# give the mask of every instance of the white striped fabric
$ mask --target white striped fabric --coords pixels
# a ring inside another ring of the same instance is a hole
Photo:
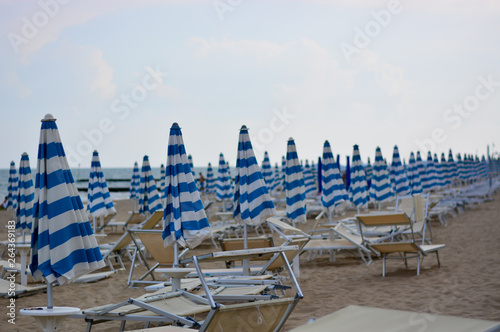
[[[226,162],[222,153],[220,153],[219,160],[218,175],[216,189],[216,198],[221,201],[229,200],[233,197],[228,170],[228,166]]]
[[[117,213],[110,195],[106,180],[104,176],[99,158],[98,152],[94,150],[91,165],[91,169],[88,183],[87,206],[87,213],[89,217],[96,218],[102,216],[106,216],[109,214]]]
[[[443,180],[444,186],[450,186],[452,182],[452,175],[445,157],[445,155],[446,154],[442,153],[440,163],[443,174]]]
[[[140,176],[138,164],[136,161],[134,164],[132,178],[131,176],[130,190],[130,194],[129,198],[132,199],[138,199],[140,183]]]
[[[206,184],[207,182],[206,188],[206,192],[209,193],[215,193],[216,183],[216,181],[211,163],[208,163],[207,171]]]
[[[458,180],[458,173],[457,166],[453,158],[452,150],[450,149],[449,151],[447,165],[448,165],[448,169],[450,173],[451,182],[452,184],[456,184]]]
[[[390,182],[389,175],[389,171],[381,153],[381,149],[377,146],[376,153],[373,168],[372,181],[370,191],[370,198],[376,202],[382,203],[387,202],[393,199],[394,195]]]
[[[420,172],[413,152],[411,152],[409,160],[407,172],[411,193],[414,194],[422,193],[422,187],[420,175]]]
[[[82,275],[105,266],[101,253],[86,214],[66,158],[55,121],[51,114],[47,114],[42,121],[35,184],[35,199],[33,207],[33,225],[31,243],[31,260],[30,269],[35,280],[39,280],[44,276],[49,283],[57,281],[61,284],[70,282]]]
[[[274,168],[273,177],[273,182],[270,189],[272,191],[276,191],[280,189],[281,187],[281,172],[279,168],[277,163],[276,163]]]
[[[182,136],[181,129],[177,123],[173,123],[170,132],[167,151],[166,174],[165,180],[166,190],[166,201],[164,213],[164,229],[162,235],[165,246],[167,246],[177,243],[183,247],[195,248],[205,239],[210,238],[212,234],[210,228],[199,192],[194,179],[188,160]]]
[[[323,150],[323,155],[321,167],[322,183],[321,201],[323,206],[331,211],[337,206],[348,199],[348,197],[343,180],[342,179],[338,168],[332,153],[331,147],[329,142],[325,140]]]
[[[273,170],[272,170],[270,161],[267,150],[266,152],[265,150],[264,157],[262,164],[262,174],[265,181],[270,191],[270,189],[273,183]]]
[[[162,201],[166,198],[165,189],[165,182],[166,172],[164,164],[161,164],[160,169],[160,179],[158,187]]]
[[[286,211],[287,217],[294,223],[306,223],[305,191],[305,188],[302,169],[299,161],[295,143],[293,139],[289,138],[287,145],[285,181]]]
[[[416,160],[416,164],[417,170],[419,175],[422,188],[422,191],[424,191],[423,183],[426,176],[424,163],[421,157],[420,151],[417,151]]]
[[[162,199],[161,201],[160,195],[157,189],[156,183],[152,173],[148,156],[144,156],[142,165],[141,170],[140,178],[139,197],[139,213],[148,215],[154,213],[154,212],[163,208]]]
[[[19,166],[19,188],[18,199],[17,218],[16,229],[20,229],[23,230],[32,228],[33,213],[34,191],[34,185],[33,183],[30,165],[29,158],[27,153],[23,153],[21,159]]]
[[[436,170],[433,159],[432,158],[431,152],[429,150],[427,157],[426,166],[426,170],[424,179],[422,181],[422,186],[424,191],[428,191],[433,190],[437,188],[436,183],[436,179],[437,175]]]
[[[436,189],[441,189],[445,187],[445,182],[444,175],[445,177],[443,166],[439,161],[437,154],[434,154],[433,162],[436,170]]]
[[[303,172],[304,181],[305,189],[305,193],[306,197],[315,197],[317,193],[317,189],[314,177],[312,168],[309,164],[308,160],[305,161],[305,166]]]
[[[368,191],[367,187],[366,176],[362,163],[361,159],[358,145],[354,145],[353,149],[353,153],[351,169],[351,184],[349,189],[352,194],[352,201],[355,206],[359,208],[365,205],[368,201]]]
[[[410,193],[409,183],[404,168],[402,164],[397,146],[394,146],[393,157],[390,172],[391,175],[394,180],[394,186],[395,192],[399,195],[406,195]]]
[[[276,211],[267,187],[263,178],[261,171],[254,154],[247,127],[243,125],[240,130],[237,154],[235,183],[234,196],[235,209],[233,213],[233,218],[239,218],[249,225],[257,226],[263,223],[270,216],[276,215]]]
[[[6,205],[7,210],[11,210],[13,214],[13,218],[16,219],[17,210],[18,204],[18,191],[19,179],[15,165],[15,161],[11,161],[9,173],[8,186],[7,207]]]

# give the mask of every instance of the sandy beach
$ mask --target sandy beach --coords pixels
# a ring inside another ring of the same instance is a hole
[[[434,254],[424,260],[421,275],[416,276],[416,260],[409,260],[410,268],[406,270],[401,260],[388,261],[388,277],[381,277],[382,263],[378,258],[369,266],[364,265],[359,258],[349,254],[338,254],[336,262],[330,263],[327,254],[309,262],[305,254],[300,257],[301,274],[299,282],[305,297],[300,302],[285,325],[284,331],[306,323],[309,319],[320,317],[352,304],[358,305],[464,317],[500,321],[500,240],[500,193],[496,193],[493,201],[485,203],[450,220],[448,227],[443,227],[437,221],[432,223],[433,243],[446,243],[446,248],[440,252],[442,268],[437,267]],[[129,288],[126,283],[129,270],[118,272],[107,279],[94,283],[65,285],[54,288],[54,305],[87,308],[121,301],[144,294],[143,288]],[[1,331],[29,331],[40,330],[33,318],[19,315],[19,309],[46,305],[46,294],[40,293],[35,295],[19,298],[15,301],[17,313],[14,326],[8,323],[7,308],[9,299],[0,299]],[[86,324],[83,320],[67,319],[62,326],[62,331],[85,331]],[[117,220],[123,220],[131,206],[130,200],[115,201],[118,212]],[[109,322],[93,326],[92,331],[118,331],[119,322]],[[0,211],[0,228],[4,229],[11,214],[6,211]],[[192,251],[198,253],[215,250],[208,241]],[[127,329],[141,328],[144,324],[128,322]],[[314,220],[308,220],[307,224],[299,225],[302,229],[309,230]],[[105,241],[114,241],[121,234],[109,234]],[[8,238],[4,230],[1,239]],[[128,269],[131,263],[125,260]],[[419,317],[425,321],[426,316]]]

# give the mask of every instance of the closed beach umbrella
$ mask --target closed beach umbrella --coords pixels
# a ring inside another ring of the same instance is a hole
[[[306,160],[304,169],[303,173],[304,177],[305,193],[306,197],[312,197],[316,196],[317,190],[315,179],[312,168],[309,164],[308,160]]]
[[[416,158],[416,165],[417,169],[420,179],[422,187],[422,190],[424,190],[423,185],[424,179],[426,175],[425,168],[423,161],[421,157],[420,151],[417,151]]]
[[[141,170],[140,178],[139,197],[139,213],[149,215],[163,208],[161,200],[152,172],[150,165],[148,156],[144,156],[142,165]]]
[[[394,180],[395,192],[399,195],[406,195],[410,193],[410,189],[407,176],[403,165],[402,165],[397,145],[394,148],[392,162],[390,172],[391,175]]]
[[[35,280],[40,280],[43,276],[47,280],[48,286],[48,308],[52,308],[52,283],[57,281],[61,284],[69,283],[82,275],[105,266],[103,259],[84,208],[67,161],[55,121],[57,121],[48,113],[42,121],[37,166],[37,173],[35,179],[35,198],[33,208],[33,225],[31,243],[31,260],[30,269]]]
[[[371,164],[370,158],[368,157],[367,161],[367,165],[364,167],[365,171],[366,178],[368,190],[371,186],[371,181],[373,172],[373,168]]]
[[[163,202],[166,196],[165,193],[165,182],[166,172],[164,164],[161,164],[160,169],[160,179],[159,183],[158,188],[160,192],[160,196]]]
[[[341,203],[348,199],[346,189],[333,155],[329,141],[325,141],[323,149],[323,157],[321,161],[321,184],[322,188],[321,195],[321,200],[322,204],[329,212],[330,219],[335,208]]]
[[[18,190],[19,180],[16,167],[15,166],[15,162],[11,161],[9,172],[8,186],[7,207],[6,205],[7,210],[12,210],[13,218],[16,219],[17,210],[18,204]]]
[[[133,200],[133,212],[137,211],[136,210],[136,206],[138,201],[139,196],[140,178],[140,174],[138,164],[136,161],[134,164],[133,171],[130,184],[130,191],[129,189],[130,194],[129,198]]]
[[[415,194],[422,193],[422,187],[419,169],[413,152],[411,152],[407,169],[407,174],[411,191],[412,194]]]
[[[17,217],[17,221],[16,228],[22,230],[24,236],[24,230],[32,228],[33,213],[34,191],[34,187],[28,154],[23,152],[19,166],[19,189],[18,198]]]
[[[267,218],[276,214],[276,211],[267,186],[264,181],[260,168],[257,163],[249,136],[247,127],[243,125],[240,130],[239,137],[237,154],[234,198],[235,208],[233,214],[233,218],[239,218],[249,225],[257,226],[263,223]]]
[[[107,216],[109,214],[117,213],[110,195],[109,190],[100,163],[98,152],[94,150],[91,164],[91,168],[89,177],[88,188],[87,213],[89,217],[94,218],[95,223],[95,218]]]
[[[170,132],[167,151],[166,174],[165,180],[166,190],[166,203],[164,213],[164,229],[162,235],[166,247],[177,243],[183,247],[196,248],[203,240],[211,237],[211,231],[201,199],[200,193],[196,185],[188,160],[182,136],[181,129],[177,123],[173,123]],[[176,252],[174,266],[177,266],[177,254]]]
[[[434,154],[433,162],[436,170],[436,180],[435,185],[436,183],[436,189],[440,189],[445,187],[444,175],[445,177],[443,166],[439,161],[437,154]]]
[[[225,201],[230,200],[233,196],[231,188],[230,180],[228,172],[228,167],[226,162],[222,153],[221,152],[219,158],[218,175],[216,189],[216,198],[223,202],[223,208],[225,211]]]
[[[359,209],[363,206],[368,202],[368,191],[367,187],[366,176],[362,163],[361,159],[358,145],[353,145],[353,153],[351,171],[351,183],[350,190],[352,194],[352,200],[353,204],[357,207],[359,214]]]
[[[306,222],[305,195],[305,186],[303,176],[302,168],[299,161],[295,143],[293,138],[289,138],[287,143],[286,166],[285,185],[286,207],[286,213],[288,218],[292,221],[294,225],[298,222],[302,223]]]
[[[265,150],[264,157],[262,164],[262,174],[264,178],[265,182],[268,186],[269,189],[272,185],[273,179],[273,172],[270,161],[267,150],[266,152]]]
[[[272,191],[276,191],[280,187],[281,181],[281,172],[277,163],[276,163],[274,168],[273,177],[273,182],[270,189]]]
[[[454,160],[453,157],[452,150],[450,149],[449,151],[447,165],[448,165],[448,169],[450,173],[450,177],[452,184],[456,184],[458,179],[458,172],[457,165]]]
[[[194,168],[193,159],[191,155],[188,155],[188,162],[191,169],[191,171],[193,175],[194,178],[195,175]]]
[[[443,174],[443,180],[444,186],[450,186],[452,182],[452,175],[449,168],[448,164],[446,160],[445,155],[446,154],[442,153],[440,163]]]
[[[281,184],[284,192],[285,185],[286,167],[286,160],[285,156],[282,156],[281,169]]]
[[[215,193],[216,183],[216,181],[211,163],[208,163],[207,172],[206,182],[207,182],[206,188],[206,192],[209,193]]]
[[[389,171],[381,153],[381,149],[377,146],[373,168],[372,178],[372,182],[370,190],[370,198],[375,201],[379,203],[379,209],[381,203],[387,202],[393,199],[394,195],[391,185],[389,177]]]
[[[422,186],[424,191],[428,191],[433,190],[436,188],[436,177],[437,179],[436,169],[434,163],[431,152],[429,151],[427,156],[426,167],[425,176],[422,182]]]

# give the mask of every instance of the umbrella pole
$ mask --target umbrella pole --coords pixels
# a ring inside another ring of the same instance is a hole
[[[100,230],[101,228],[100,233],[103,234],[104,234],[104,217],[102,214],[100,217]]]
[[[173,245],[174,253],[174,257],[173,268],[178,268],[179,264],[178,259],[178,244],[176,241]]]
[[[47,309],[53,309],[53,288],[52,283],[47,281]]]
[[[242,261],[243,267],[243,274],[245,275],[249,275],[249,259],[243,259],[243,263]],[[248,240],[247,229],[247,225],[244,221],[244,249],[248,249]]]
[[[96,226],[96,219],[97,218],[93,217],[93,230],[95,234],[97,229]]]

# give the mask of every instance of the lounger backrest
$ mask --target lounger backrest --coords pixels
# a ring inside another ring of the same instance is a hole
[[[410,218],[413,218],[414,212],[414,201],[412,196],[403,196],[398,198],[396,207],[396,211],[399,212],[403,212],[407,214]]]
[[[363,241],[362,237],[358,235],[355,235],[350,232],[340,223],[332,230],[341,237],[357,245],[362,245]]]
[[[211,316],[210,313],[199,331],[208,331],[212,332],[219,331],[240,331],[257,332],[276,331],[280,330],[294,306],[296,305],[297,299],[291,298],[284,298],[282,299],[225,305],[215,310]]]
[[[123,249],[129,245],[132,240],[132,239],[129,233],[124,233],[114,244],[111,248],[110,247],[109,253],[116,251],[119,251]]]
[[[172,246],[165,247],[163,241],[161,232],[157,232],[153,233],[150,232],[146,233],[141,233],[136,233],[149,253],[150,253],[154,260],[162,265],[169,265],[173,264],[174,260],[174,251]]]
[[[163,218],[164,213],[163,210],[158,210],[160,211],[155,211],[147,220],[143,221],[141,229],[153,229]]]
[[[247,249],[263,248],[270,247],[274,246],[272,237],[251,237],[247,239]],[[230,238],[228,239],[221,239],[220,242],[222,251],[226,251],[239,250],[244,249],[244,239],[240,238]],[[270,255],[264,255],[260,257],[251,259],[254,260],[268,260],[272,257],[271,253]]]
[[[285,252],[285,256],[287,257],[288,261],[291,261],[294,257],[300,253],[305,245],[309,242],[309,238],[305,237],[298,237],[291,240],[284,244],[284,246],[294,246],[294,245],[298,246],[298,250],[290,250]],[[266,270],[271,271],[275,270],[283,266],[285,263],[283,260],[281,255],[278,255],[270,264],[266,268]]]

